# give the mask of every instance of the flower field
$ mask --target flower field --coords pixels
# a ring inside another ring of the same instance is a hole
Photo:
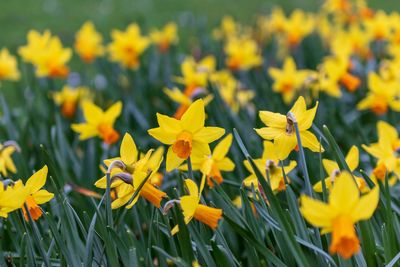
[[[278,6],[244,24],[226,14],[211,31],[198,26],[193,32],[182,34],[182,20],[169,22],[157,28],[145,27],[139,22],[132,22],[103,34],[90,19],[75,31],[74,42],[68,42],[51,30],[30,30],[16,48],[0,47],[0,266],[293,266],[400,266],[400,50],[400,14],[371,8],[364,0],[326,0],[315,13],[296,9],[288,13]]]

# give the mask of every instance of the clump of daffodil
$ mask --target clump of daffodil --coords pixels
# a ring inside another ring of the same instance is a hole
[[[325,184],[327,189],[330,190],[334,184],[335,180],[341,173],[340,169],[337,163],[333,160],[323,159],[322,162],[325,170],[328,175],[325,179]],[[347,155],[346,156],[345,160],[350,170],[350,171],[354,172],[358,166],[359,162],[359,151],[356,146],[352,146]],[[363,178],[354,176],[355,180],[360,191],[364,193],[370,191],[366,184],[365,180]],[[314,185],[313,189],[317,192],[323,192],[322,184],[322,180]]]
[[[364,145],[362,147],[370,154],[378,160],[377,165],[373,172],[374,176],[380,180],[384,180],[386,176],[386,173],[393,172],[397,175],[400,175],[400,160],[399,156],[400,150],[400,140],[399,135],[395,127],[392,126],[386,122],[382,121],[377,122],[378,136],[378,143],[373,143],[368,146]]]
[[[94,137],[99,136],[104,142],[104,143],[109,145],[115,143],[119,138],[119,134],[113,127],[116,120],[119,116],[121,112],[122,108],[122,102],[119,101],[114,104],[105,111],[104,111],[93,103],[89,101],[85,101],[82,105],[83,115],[86,121],[86,123],[72,124],[71,128],[76,132],[80,134],[79,139],[84,140]]]
[[[10,80],[14,81],[19,80],[20,76],[20,73],[18,69],[16,57],[11,55],[8,50],[8,49],[4,48],[0,50],[0,81],[3,80]]]
[[[201,194],[204,187],[205,181],[205,176],[203,175],[200,186],[200,190],[194,181],[190,179],[185,179],[185,185],[189,194],[181,197],[179,201],[178,201],[182,210],[184,216],[184,220],[187,225],[193,218],[207,225],[214,230],[217,228],[219,220],[221,219],[223,213],[222,209],[214,208],[210,207],[206,205],[200,204]],[[178,224],[171,231],[172,235],[176,234],[179,230]],[[164,208],[165,209],[170,208],[168,202]],[[176,200],[172,200],[170,203],[174,203],[172,201],[177,202]]]
[[[357,104],[357,108],[360,110],[364,110],[369,109],[378,115],[386,114],[389,108],[395,111],[400,111],[400,85],[398,81],[394,80],[387,81],[383,79],[377,74],[371,71],[368,75],[368,85],[369,91],[366,97]]]
[[[124,67],[134,69],[138,68],[140,64],[140,57],[148,47],[150,44],[150,39],[141,35],[140,29],[137,24],[130,24],[125,31],[113,30],[111,34],[112,40],[108,47],[108,53],[109,51],[111,61],[118,62]]]
[[[235,165],[231,159],[226,156],[231,146],[232,142],[232,134],[229,134],[223,139],[218,143],[210,155],[205,155],[201,157],[193,157],[192,164],[193,170],[201,170],[202,174],[206,175],[207,181],[208,186],[213,187],[214,185],[212,179],[214,179],[216,183],[221,184],[223,181],[223,177],[220,171],[229,172],[234,171]]]
[[[42,211],[39,205],[46,203],[51,200],[55,195],[42,188],[45,184],[47,179],[48,169],[46,165],[44,167],[35,173],[29,178],[25,184],[25,188],[28,190],[28,194],[25,200],[25,204],[22,208],[24,216],[26,221],[29,221],[29,217],[28,213],[29,211],[30,216],[33,220],[37,220],[42,216]],[[22,183],[20,184],[13,187],[23,186]]]
[[[285,190],[286,188],[285,180],[284,176],[286,174],[287,182],[291,182],[287,176],[298,164],[294,161],[290,161],[288,166],[283,166],[278,156],[279,151],[277,150],[277,146],[273,143],[269,141],[264,141],[263,146],[264,148],[263,153],[261,158],[253,160],[257,167],[262,174],[264,178],[268,181],[272,190],[276,192]],[[254,186],[254,188],[258,190],[258,185],[259,183],[256,174],[249,161],[245,160],[244,164],[246,168],[251,174],[243,180],[243,184],[248,187]]]
[[[378,204],[379,198],[379,189],[376,185],[368,194],[361,196],[357,187],[351,175],[345,171],[336,178],[330,193],[328,204],[304,195],[301,196],[301,205],[300,210],[305,219],[314,226],[323,228],[321,234],[332,233],[332,240],[328,251],[332,254],[338,253],[343,258],[349,258],[360,251],[360,243],[355,230],[354,224],[359,221],[369,219],[373,214]]]
[[[91,21],[86,21],[82,26],[76,34],[75,39],[75,49],[77,53],[84,62],[89,63],[93,62],[96,58],[104,55],[105,50],[102,41],[103,39],[100,33],[97,32],[94,25]]]
[[[252,68],[257,67],[261,65],[263,61],[259,48],[257,44],[254,40],[247,36],[243,36],[239,37],[233,37],[228,39],[225,45],[224,50],[227,58],[226,61],[226,65],[232,70],[248,70]]]
[[[111,186],[115,193],[115,197],[111,205],[112,209],[118,208],[126,204],[126,208],[130,208],[136,203],[140,196],[143,197],[157,207],[160,207],[162,198],[166,197],[166,193],[158,189],[151,183],[151,179],[156,175],[163,158],[161,153],[159,152],[151,158],[152,150],[148,151],[145,155],[140,158],[136,145],[131,135],[126,133],[122,141],[120,148],[120,157],[105,160],[104,163],[110,170],[110,175],[112,178]],[[106,189],[106,176],[104,176],[96,182],[94,186]],[[131,199],[137,190],[140,190],[135,198]],[[147,180],[141,188],[139,187],[145,180],[146,178]],[[118,163],[113,167],[114,163]]]
[[[60,92],[53,92],[52,96],[54,100],[57,105],[61,106],[61,112],[66,118],[71,118],[75,115],[78,104],[90,99],[91,95],[89,88],[81,86],[75,88],[68,85],[65,85]]]
[[[169,21],[162,29],[158,30],[153,30],[150,34],[150,38],[153,43],[157,45],[160,51],[160,52],[164,53],[168,51],[171,45],[173,45],[177,44],[178,40],[177,31],[177,27],[176,23],[170,22]]]
[[[0,144],[0,171],[1,175],[5,177],[8,175],[8,170],[12,173],[16,173],[17,170],[11,156],[15,151],[20,152],[20,148],[16,142],[9,140],[11,141],[7,141],[2,144]]]
[[[196,155],[193,157],[199,157],[210,154],[209,142],[210,143],[218,139],[225,133],[224,129],[217,127],[205,127],[205,113],[204,102],[202,99],[198,99],[191,105],[179,120],[157,113],[157,119],[159,127],[148,130],[148,133],[153,137],[161,142],[170,146],[167,153],[166,166],[167,171],[171,171],[179,166],[187,159],[193,155]]]
[[[198,90],[195,92],[190,96],[185,95],[179,88],[175,87],[171,89],[167,88],[163,90],[164,92],[170,99],[179,104],[179,106],[177,110],[174,115],[174,118],[179,119],[181,118],[188,108],[193,102],[193,97],[196,97],[201,94],[207,92],[204,90]],[[213,96],[214,95],[210,94],[204,98],[204,102],[206,106],[207,105],[213,100]]]
[[[308,130],[312,125],[318,106],[318,101],[312,109],[307,110],[306,104],[304,99],[301,95],[295,103],[291,110],[287,114],[286,116],[281,114],[268,111],[260,111],[259,115],[261,120],[267,127],[260,128],[255,130],[261,137],[267,140],[273,140],[276,148],[278,160],[282,160],[286,159],[292,150],[297,148],[298,144],[298,141],[296,137],[295,123],[297,123],[299,130],[301,141],[303,146],[310,149],[314,152],[318,152],[323,149],[315,135]]]
[[[28,189],[24,187],[20,179],[18,182],[12,183],[6,185],[4,182],[0,182],[0,217],[7,218],[9,213],[16,210],[20,208],[24,205],[25,201],[29,194]]]
[[[26,46],[19,47],[18,51],[22,58],[27,62],[33,64],[36,69],[36,75],[39,77],[64,78],[69,74],[69,69],[66,65],[72,56],[72,50],[69,48],[64,48],[59,38],[51,35],[50,31],[46,31],[42,34],[36,31],[31,30],[28,34],[27,38],[28,42]]]
[[[269,68],[268,71],[269,75],[273,78],[274,82],[273,86],[273,90],[282,94],[284,101],[288,104],[295,98],[298,91],[304,86],[306,81],[309,77],[313,75],[311,71],[307,70],[298,70],[295,62],[292,57],[287,57],[284,62],[282,69],[274,68]]]
[[[241,108],[253,109],[251,101],[255,96],[254,91],[246,89],[242,83],[234,78],[234,76],[227,70],[222,70],[212,74],[210,77],[210,81],[218,88],[219,93],[221,97],[225,103],[233,112],[238,113]]]

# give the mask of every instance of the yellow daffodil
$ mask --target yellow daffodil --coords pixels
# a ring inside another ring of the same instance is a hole
[[[211,75],[210,79],[213,84],[217,87],[220,95],[223,100],[226,104],[233,112],[238,113],[241,108],[246,108],[251,109],[252,105],[251,101],[255,96],[255,92],[247,89],[237,80],[234,77],[228,70],[222,70],[215,73]]]
[[[235,168],[235,165],[231,159],[226,156],[231,146],[232,142],[232,134],[229,134],[223,139],[219,142],[213,151],[210,155],[205,155],[202,157],[193,157],[192,164],[194,170],[200,170],[207,178],[207,182],[208,186],[213,187],[214,185],[212,178],[220,185],[223,181],[221,171],[230,172]]]
[[[89,101],[86,101],[82,104],[83,114],[86,121],[87,122],[78,124],[72,124],[71,128],[76,132],[80,134],[79,139],[84,140],[94,137],[98,136],[107,144],[112,144],[118,141],[120,135],[113,127],[116,120],[119,116],[121,112],[122,108],[122,104],[120,101],[115,103],[105,111],[104,111],[93,103]]]
[[[263,146],[264,148],[263,153],[261,158],[253,160],[261,173],[262,173],[264,178],[268,181],[270,185],[272,190],[276,192],[285,190],[286,186],[284,176],[284,174],[287,175],[298,165],[295,161],[290,161],[288,166],[282,166],[278,157],[279,152],[277,146],[273,143],[269,141],[264,141]],[[244,164],[246,168],[251,174],[243,180],[243,184],[248,187],[254,186],[254,188],[258,190],[258,180],[256,175],[252,167],[249,162],[245,159]],[[268,180],[267,171],[269,176],[269,182]],[[287,176],[288,181],[289,183],[289,179]]]
[[[90,89],[86,87],[78,87],[74,88],[70,86],[65,85],[60,92],[53,92],[52,96],[54,100],[57,105],[61,106],[61,111],[64,116],[68,118],[72,118],[75,114],[78,103],[91,99]]]
[[[14,183],[14,185],[9,185],[5,186],[1,181],[0,184],[0,217],[7,218],[9,213],[22,207],[25,201],[29,194],[28,188],[24,187],[21,180]]]
[[[183,163],[184,160],[193,155],[199,157],[210,154],[210,149],[208,144],[218,139],[225,133],[224,129],[217,127],[204,127],[205,119],[204,101],[200,99],[191,104],[180,120],[179,120],[157,113],[157,118],[159,127],[148,130],[148,133],[153,137],[161,142],[170,146],[167,153],[166,166],[167,171],[171,171]]]
[[[104,163],[108,167],[115,161],[122,161],[124,165],[123,168],[119,166],[111,170],[111,176],[114,177],[111,184],[111,188],[115,189],[116,196],[112,203],[112,209],[115,209],[127,204],[126,208],[131,208],[137,201],[140,195],[157,207],[160,207],[160,205],[162,198],[166,197],[166,193],[158,189],[151,183],[151,179],[156,175],[163,157],[162,156],[162,150],[159,150],[159,152],[151,158],[152,150],[149,151],[146,155],[139,159],[139,153],[136,147],[136,145],[131,135],[126,133],[122,141],[120,148],[120,157],[105,160]],[[94,186],[105,189],[106,187],[106,176],[104,176],[96,182]],[[133,200],[132,198],[134,194],[148,176],[148,179],[140,190],[136,197]],[[132,202],[128,203],[131,198]]]
[[[234,36],[238,33],[239,29],[239,26],[231,16],[224,16],[221,21],[221,23],[219,27],[213,31],[213,37],[217,40],[228,39]]]
[[[204,91],[199,88],[192,96],[188,96],[184,94],[181,90],[176,87],[172,89],[166,88],[163,90],[164,92],[170,99],[179,104],[179,106],[177,110],[174,115],[174,118],[179,119],[182,117],[182,116],[193,102],[193,101],[192,97],[196,97],[197,95],[202,93],[206,93],[206,91]],[[207,105],[213,100],[213,96],[214,95],[210,94],[204,98],[204,102],[206,106]]]
[[[39,77],[64,78],[69,74],[69,69],[66,65],[72,56],[72,50],[69,48],[64,48],[60,40],[57,36],[52,36],[50,32],[46,31],[42,34],[33,30],[28,33],[27,39],[28,41],[27,45],[19,48],[18,52],[26,62],[32,63],[36,69],[36,75]]]
[[[282,160],[286,159],[292,150],[298,146],[294,124],[296,122],[297,122],[300,134],[302,145],[307,148],[308,148],[314,152],[320,152],[320,143],[314,134],[308,130],[312,125],[318,106],[318,101],[312,109],[307,110],[304,98],[300,96],[286,116],[281,114],[268,111],[260,111],[259,115],[261,120],[267,127],[254,130],[263,138],[267,140],[274,140],[274,144],[276,145],[277,155],[278,159]]]
[[[105,50],[102,44],[102,38],[101,34],[97,32],[94,25],[91,21],[86,21],[82,26],[76,34],[75,39],[75,49],[78,54],[84,62],[89,63],[93,62],[97,56],[98,57],[104,55]]]
[[[28,195],[25,200],[25,203],[28,209],[29,214],[33,220],[37,220],[42,216],[42,211],[39,205],[46,203],[51,200],[55,195],[42,188],[45,184],[47,179],[48,169],[46,165],[44,167],[32,175],[27,181],[25,185],[28,191]],[[26,210],[24,206],[22,208],[24,215],[26,221],[29,221],[29,217]]]
[[[303,12],[302,10],[296,9],[291,14],[284,22],[283,27],[283,32],[285,33],[286,43],[290,46],[297,46],[303,39],[305,37],[314,31],[315,25],[315,18],[310,14]]]
[[[326,189],[330,190],[334,184],[335,180],[341,173],[340,169],[337,163],[333,160],[323,159],[322,161],[324,168],[326,172],[329,176],[325,180]],[[356,146],[352,146],[345,158],[346,163],[349,167],[350,171],[354,172],[358,166],[359,162],[359,151]],[[359,177],[354,176],[358,187],[360,191],[364,193],[369,191],[369,190],[364,179]],[[313,189],[317,192],[323,192],[322,186],[322,182],[320,181],[314,185]]]
[[[136,24],[130,24],[125,31],[113,30],[111,34],[112,39],[112,43],[108,47],[109,52],[111,61],[118,62],[124,67],[134,69],[138,68],[140,64],[139,58],[148,47],[150,44],[149,38],[142,36],[140,30],[139,26]]]
[[[147,163],[147,167],[151,170],[157,169],[160,163],[163,159],[164,151],[165,150],[163,146],[159,146],[151,155]],[[159,187],[162,185],[164,176],[163,175],[161,172],[156,172],[151,178],[150,176],[149,182],[153,185]],[[142,158],[144,156],[143,154]]]
[[[224,48],[225,53],[227,57],[226,62],[227,66],[232,70],[248,70],[254,67],[258,67],[262,64],[263,60],[258,47],[257,43],[252,39],[246,36],[239,37],[235,37],[228,40]]]
[[[184,218],[185,223],[187,224],[194,218],[199,221],[207,225],[214,230],[218,227],[218,222],[222,216],[222,209],[214,208],[204,205],[199,203],[200,201],[202,191],[204,187],[205,181],[205,177],[203,175],[200,187],[200,190],[194,181],[190,179],[185,179],[185,185],[187,189],[189,194],[181,197],[179,203],[180,201],[180,206],[183,212]],[[179,226],[175,226],[171,231],[172,235],[176,234],[179,230]]]
[[[391,19],[390,15],[386,14],[384,11],[380,10],[381,11],[376,12],[373,17],[364,21],[364,25],[369,35],[376,40],[384,40],[389,38],[390,36],[392,27],[391,26]]]
[[[6,48],[2,48],[0,52],[0,81],[3,80],[10,80],[15,81],[19,79],[20,77],[20,73],[17,66],[17,62],[16,57],[12,56]]]
[[[14,145],[8,145],[6,141],[5,143],[1,144],[0,145],[0,171],[1,175],[5,177],[8,175],[8,170],[12,173],[16,173],[17,170],[13,161],[11,157],[13,153],[17,150],[18,150],[18,147]]]
[[[357,186],[349,173],[343,172],[336,179],[329,196],[329,202],[325,203],[314,199],[304,195],[301,196],[301,205],[300,210],[305,219],[314,226],[323,228],[321,234],[332,233],[332,239],[329,250],[331,254],[337,253],[344,258],[349,258],[360,251],[360,244],[354,226],[357,221],[369,219],[373,214],[378,204],[379,198],[379,188],[376,186],[367,194],[360,196]]]
[[[356,105],[359,110],[371,109],[376,115],[381,115],[385,114],[388,110],[390,108],[395,111],[400,111],[400,83],[394,80],[392,81],[386,81],[382,79],[379,75],[371,71],[368,75],[368,85],[369,91],[366,97]]]
[[[378,136],[378,142],[376,143],[370,144],[370,146],[363,145],[362,147],[370,154],[374,157],[378,159],[377,167],[373,170],[375,175],[378,179],[384,180],[386,172],[394,172],[398,175],[400,175],[400,160],[399,156],[400,146],[400,140],[399,135],[395,127],[392,126],[386,122],[382,121],[377,122]]]
[[[308,77],[312,75],[311,71],[307,70],[298,70],[295,62],[293,58],[287,57],[284,62],[282,69],[274,68],[269,68],[268,71],[269,75],[273,78],[274,82],[273,86],[273,90],[282,94],[284,101],[288,104],[295,98],[296,94],[304,85]]]
[[[157,45],[160,51],[160,52],[164,53],[168,51],[171,45],[177,44],[178,40],[177,31],[177,27],[176,23],[170,22],[169,22],[160,30],[153,30],[150,34],[150,38],[153,43]]]

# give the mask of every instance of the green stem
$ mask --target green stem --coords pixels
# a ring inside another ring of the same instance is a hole
[[[192,178],[194,181],[193,172],[192,165],[190,155],[187,159],[188,170],[188,174],[191,180]]]
[[[51,266],[49,260],[47,256],[47,254],[42,246],[40,239],[41,241],[41,239],[39,231],[36,224],[32,218],[27,205],[28,204],[24,203],[24,207],[30,223],[32,227],[35,241],[38,247],[40,253],[43,259],[43,262],[46,267],[50,267]]]
[[[305,158],[304,150],[302,145],[300,133],[297,122],[294,122],[294,126],[296,134],[297,141],[299,150],[300,158],[300,162],[302,166],[304,176],[305,176],[306,191],[307,195],[312,196],[312,188],[310,180],[306,163]]]
[[[107,225],[111,227],[112,227],[112,218],[111,201],[111,194],[110,196],[111,190],[111,183],[110,172],[108,171],[107,170],[106,177],[106,215]]]

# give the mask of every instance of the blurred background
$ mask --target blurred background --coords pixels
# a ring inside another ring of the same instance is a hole
[[[176,21],[181,25],[207,28],[216,26],[223,15],[230,14],[240,21],[250,23],[254,20],[255,15],[269,12],[275,6],[281,6],[288,12],[296,8],[300,8],[311,11],[317,11],[323,0],[320,0],[224,0],[100,0],[14,0],[12,1],[0,1],[0,48],[5,46],[12,48],[25,43],[25,36],[29,29],[35,29],[40,30],[49,29],[54,33],[60,35],[64,42],[71,44],[75,33],[86,20],[92,20],[100,32],[104,34],[106,41],[109,37],[108,32],[113,28],[122,29],[131,22],[138,22],[146,31],[154,27],[158,27],[171,20]],[[369,3],[371,7],[387,10],[400,10],[399,0],[370,0]]]

